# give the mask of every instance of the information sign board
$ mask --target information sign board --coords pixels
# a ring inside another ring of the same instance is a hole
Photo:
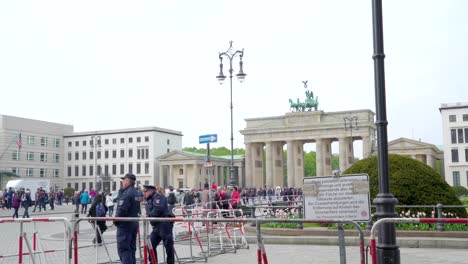
[[[360,174],[358,175],[349,175],[322,177],[310,177],[304,178],[304,184],[303,191],[305,202],[305,217],[309,219],[343,220],[366,221],[370,221],[370,205],[369,176],[366,174]]]

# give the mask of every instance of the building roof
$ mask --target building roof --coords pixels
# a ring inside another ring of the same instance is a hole
[[[439,109],[440,113],[442,110],[453,109],[457,109],[468,108],[468,102],[458,102],[454,103],[442,103],[440,108]]]
[[[388,148],[389,150],[408,149],[412,148],[414,149],[429,148],[433,150],[438,154],[442,153],[442,152],[436,145],[420,141],[410,139],[402,137],[399,138],[388,142]]]
[[[196,158],[200,159],[204,159],[206,158],[206,154],[202,153],[191,152],[178,150],[175,150],[158,157],[157,159],[160,160],[166,159],[172,157],[176,158],[177,159],[184,159],[182,158],[191,159]],[[214,160],[230,160],[231,156],[215,156],[211,155],[211,159]],[[240,160],[244,159],[244,155],[234,155],[234,160]]]
[[[75,132],[71,134],[68,134],[64,136],[65,138],[74,137],[88,136],[99,135],[118,134],[125,133],[149,132],[158,132],[176,135],[181,136],[183,136],[182,132],[158,127],[142,127],[140,128],[127,128],[123,129],[105,130],[94,131],[80,132]]]

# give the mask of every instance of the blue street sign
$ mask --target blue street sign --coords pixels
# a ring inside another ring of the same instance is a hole
[[[217,134],[207,134],[209,135],[205,135],[199,136],[199,144],[201,144],[216,143],[217,141]]]

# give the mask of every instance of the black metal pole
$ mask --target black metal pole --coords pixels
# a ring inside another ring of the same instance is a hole
[[[230,140],[231,142],[231,158],[230,162],[229,179],[229,183],[231,186],[235,186],[236,184],[236,182],[234,178],[234,160],[233,162],[234,156],[233,158],[234,154],[233,141],[234,140],[233,135],[233,103],[232,96],[233,98],[232,87],[232,72],[233,74],[232,65],[232,61],[231,59],[230,78],[230,100],[231,128],[231,136]]]
[[[382,0],[372,0],[373,34],[373,40],[374,52],[373,56],[374,64],[375,91],[376,111],[376,122],[378,145],[378,163],[379,185],[379,192],[373,201],[377,209],[375,215],[379,218],[397,217],[398,215],[395,211],[395,204],[399,201],[390,193],[389,178],[388,145],[387,128],[385,87],[384,55],[383,36]],[[395,224],[391,223],[386,223],[379,230],[377,249],[377,259],[379,264],[400,264],[400,254],[398,245],[396,243],[396,237]]]

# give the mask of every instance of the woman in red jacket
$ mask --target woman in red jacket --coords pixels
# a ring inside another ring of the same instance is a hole
[[[231,206],[234,210],[235,209],[239,208],[240,204],[240,194],[237,186],[234,186],[233,189],[233,191],[231,195],[231,202],[230,200]]]

